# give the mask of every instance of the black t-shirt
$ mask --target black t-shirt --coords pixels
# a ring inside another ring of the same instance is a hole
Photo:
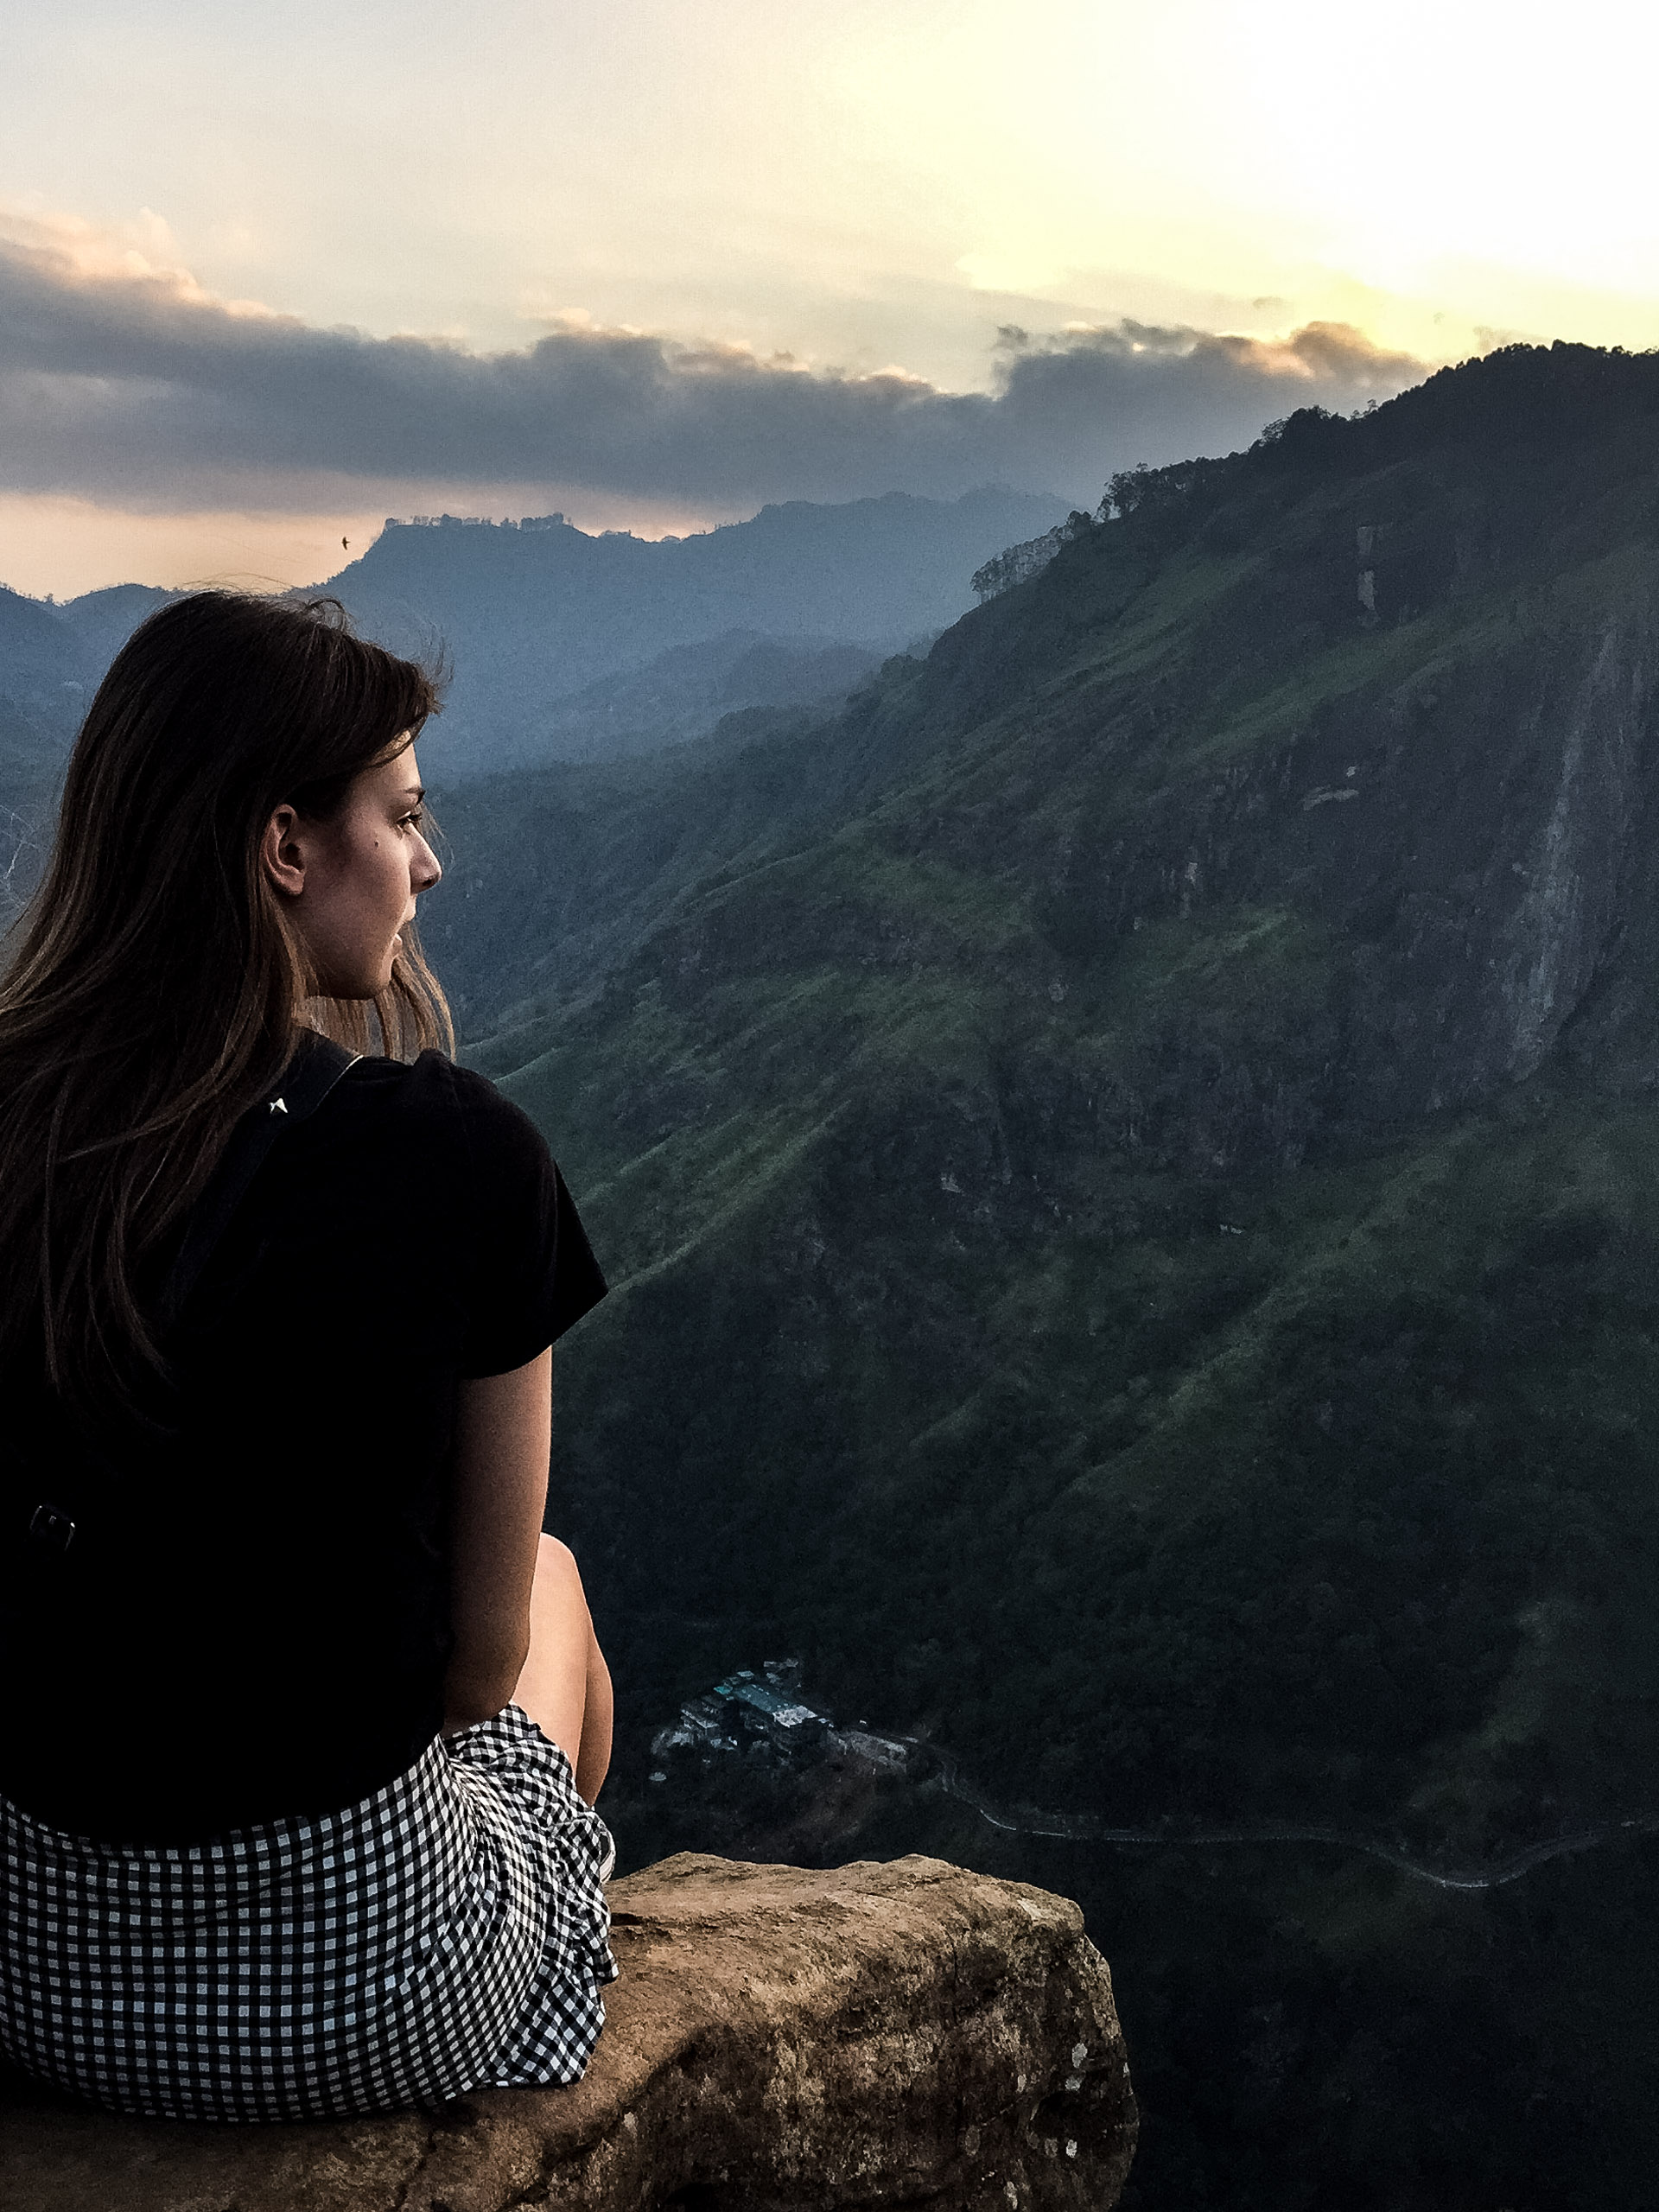
[[[603,1296],[605,1286],[562,1179],[534,1125],[484,1078],[428,1052],[413,1064],[358,1062],[310,1118],[283,1130],[213,1252],[167,1344],[174,1381],[166,1432],[104,1433],[103,1461],[119,1478],[93,1482],[67,1552],[12,1544],[29,1586],[0,1604],[0,1790],[49,1825],[121,1841],[188,1842],[261,1819],[334,1809],[367,1796],[410,1766],[439,1730],[448,1652],[448,1484],[459,1380],[508,1371],[533,1358]],[[62,1464],[63,1441],[46,1414],[0,1468],[9,1523]],[[41,1401],[16,1376],[13,1408]]]

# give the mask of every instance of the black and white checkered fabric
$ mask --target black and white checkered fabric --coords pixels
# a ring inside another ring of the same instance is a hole
[[[274,1821],[190,1847],[114,1847],[44,1828],[0,1798],[0,2048],[29,2075],[118,2110],[146,2116],[255,2121],[355,2114],[440,2102],[473,2088],[574,2082],[583,2071],[604,2021],[600,1986],[615,1977],[602,1885],[613,1858],[606,1827],[577,1795],[568,1760],[515,1706],[433,1745],[409,1772],[365,1802],[321,1818]]]

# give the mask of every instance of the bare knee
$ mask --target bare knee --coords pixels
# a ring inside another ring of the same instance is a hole
[[[560,1598],[570,1603],[579,1604],[584,1612],[588,1610],[585,1592],[575,1557],[569,1547],[556,1537],[543,1532],[539,1538],[534,1581],[537,1594]]]
[[[579,1644],[585,1643],[588,1656],[583,1662],[591,1674],[594,1660],[603,1665],[580,1571],[572,1550],[560,1540],[544,1533],[540,1536],[532,1595],[532,1624],[538,1617],[545,1622],[550,1614],[567,1624]]]
[[[547,1532],[542,1532],[538,1540],[537,1572],[563,1573],[574,1575],[580,1580],[580,1575],[574,1553],[563,1541]]]

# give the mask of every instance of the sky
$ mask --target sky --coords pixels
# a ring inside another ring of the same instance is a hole
[[[1624,5],[1398,0],[1386,11],[1287,0],[345,0],[330,10],[274,0],[3,0],[7,67],[0,79],[0,579],[60,597],[117,581],[318,580],[363,550],[386,514],[565,512],[583,527],[686,532],[786,498],[851,499],[896,488],[944,498],[996,480],[1093,504],[1113,468],[1234,448],[1299,404],[1357,408],[1494,344],[1560,337],[1641,348],[1659,342],[1659,199],[1645,170],[1659,23]]]

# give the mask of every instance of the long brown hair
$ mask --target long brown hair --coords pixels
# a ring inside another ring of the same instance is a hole
[[[114,659],[88,710],[67,769],[55,839],[40,888],[12,933],[14,947],[0,984],[0,1352],[43,1354],[49,1382],[71,1404],[123,1399],[141,1369],[161,1360],[144,1310],[146,1269],[203,1188],[238,1117],[279,1078],[293,1051],[300,1014],[354,1050],[405,1057],[428,1045],[450,1050],[454,1035],[442,992],[407,929],[389,988],[371,1002],[321,1000],[257,856],[262,830],[279,804],[325,821],[340,806],[355,776],[406,745],[439,702],[429,672],[353,635],[337,601],[301,603],[212,590],[170,602],[140,626]]]

